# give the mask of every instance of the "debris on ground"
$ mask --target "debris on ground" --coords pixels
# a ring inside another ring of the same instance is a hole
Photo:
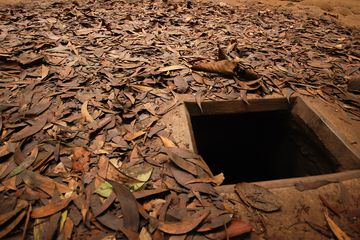
[[[178,104],[177,94],[193,94],[200,108],[204,99],[245,99],[248,93],[262,95],[275,93],[285,95],[290,91],[321,98],[334,103],[356,118],[360,117],[358,92],[349,79],[359,78],[360,34],[358,30],[339,26],[334,23],[304,15],[297,15],[285,10],[260,11],[255,5],[240,8],[214,3],[151,1],[88,1],[81,3],[77,1],[56,2],[4,8],[0,9],[0,188],[0,238],[17,236],[22,238],[47,239],[60,236],[64,239],[163,239],[175,234],[179,240],[190,236],[205,236],[210,239],[225,239],[253,231],[253,227],[228,211],[222,198],[214,188],[225,180],[223,175],[214,176],[199,155],[178,147],[167,128],[159,123],[162,116]],[[268,212],[278,211],[282,206],[269,191],[250,185],[238,185],[237,190],[242,200],[254,208]],[[336,236],[346,237],[328,216],[327,221]],[[223,58],[218,58],[219,45],[224,51]]]

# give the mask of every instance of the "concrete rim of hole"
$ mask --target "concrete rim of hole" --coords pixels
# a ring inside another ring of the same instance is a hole
[[[293,186],[297,182],[312,182],[321,180],[336,181],[343,181],[355,178],[360,178],[360,152],[355,149],[349,140],[339,131],[337,126],[335,126],[321,113],[315,109],[301,96],[293,96],[289,100],[284,97],[276,96],[274,97],[249,99],[250,106],[240,100],[222,101],[206,101],[202,102],[203,114],[200,110],[193,98],[186,97],[182,98],[182,104],[173,111],[172,115],[175,119],[165,119],[165,122],[171,122],[172,136],[180,147],[185,147],[196,152],[197,150],[189,115],[230,113],[251,112],[257,112],[273,110],[282,110],[290,109],[292,115],[300,119],[309,128],[314,132],[325,147],[340,165],[339,172],[321,175],[289,178],[255,182],[258,185],[270,188],[279,188]],[[234,184],[218,186],[217,188],[219,192],[232,192],[234,189]]]

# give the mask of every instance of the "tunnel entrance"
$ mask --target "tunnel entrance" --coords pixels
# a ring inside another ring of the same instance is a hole
[[[286,108],[274,105],[269,108],[258,109],[254,111],[241,111],[233,113],[225,110],[223,114],[218,108],[216,113],[209,111],[202,113],[190,114],[193,136],[198,153],[202,156],[215,175],[223,171],[225,177],[224,185],[242,182],[253,182],[288,178],[310,176],[336,172],[338,166],[329,152],[302,121],[293,116],[290,105]]]

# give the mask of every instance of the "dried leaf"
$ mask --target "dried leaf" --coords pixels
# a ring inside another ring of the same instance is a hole
[[[170,165],[170,168],[173,175],[176,181],[181,185],[188,189],[190,189],[193,191],[197,191],[202,193],[211,194],[209,195],[217,196],[217,194],[215,190],[210,184],[206,183],[198,183],[186,184],[186,183],[195,179],[196,178],[192,175],[182,170],[175,166]]]
[[[120,231],[126,235],[127,239],[132,240],[137,240],[140,238],[139,237],[137,233],[131,230],[124,227],[124,224],[123,219],[121,219],[108,212],[108,213],[105,214],[101,216],[97,217],[97,220],[107,227],[111,229],[116,231]]]
[[[66,220],[68,216],[68,210],[66,210],[61,213],[60,222],[60,230],[61,232],[63,228]]]
[[[318,181],[310,182],[297,182],[294,184],[295,188],[299,191],[302,191],[316,189],[320,187],[324,186],[331,183],[335,183],[339,181],[337,181],[319,180]]]
[[[67,207],[70,202],[74,199],[74,197],[70,197],[70,198],[63,199],[58,201],[54,201],[49,203],[48,204],[41,207],[35,208],[32,210],[31,217],[34,218],[40,218],[49,216],[54,214],[60,211],[66,207]]]
[[[174,79],[174,83],[176,87],[177,92],[181,93],[185,93],[187,90],[189,86],[187,82],[186,81],[183,76],[176,76]]]
[[[140,232],[139,236],[139,240],[152,240],[152,239],[151,235],[146,228],[147,227],[143,227]]]
[[[171,148],[172,147],[176,147],[175,143],[174,143],[168,138],[164,136],[160,136],[162,135],[159,136],[165,147]]]
[[[0,238],[2,238],[6,236],[8,234],[18,225],[25,215],[26,215],[27,211],[25,211],[25,210],[21,212],[10,224],[6,226],[1,228],[0,231]]]
[[[108,198],[112,192],[112,185],[108,182],[106,181],[102,183],[101,184],[95,191],[96,194],[97,192],[100,196]]]
[[[81,147],[75,147],[74,149],[73,147],[72,165],[72,169],[75,171],[86,171],[88,170],[89,156],[90,154],[85,148]]]
[[[81,113],[85,121],[90,122],[90,123],[94,122],[94,119],[93,118],[89,113],[87,108],[88,104],[88,100],[87,100],[82,104],[81,109]]]
[[[30,155],[18,166],[12,170],[8,176],[9,177],[15,176],[16,175],[20,173],[24,170],[31,166],[36,159],[38,154],[38,148],[36,145],[35,148],[32,150]]]
[[[0,158],[5,156],[15,151],[13,150],[15,149],[11,149],[14,148],[14,143],[7,143],[5,144],[4,145],[0,147]]]
[[[193,72],[192,75],[193,79],[198,83],[200,84],[204,84],[204,82],[203,78],[200,74],[196,73]]]
[[[160,221],[158,226],[158,230],[159,229],[164,232],[170,234],[184,234],[189,232],[196,228],[205,218],[209,215],[210,211],[206,209],[197,212],[191,216],[183,219],[181,221],[177,222],[164,222]]]
[[[168,66],[160,68],[160,69],[157,71],[161,73],[162,72],[174,71],[183,69],[187,69],[187,67],[182,65],[170,65],[172,66]]]
[[[123,212],[124,223],[124,227],[128,229],[130,229],[136,232],[138,231],[140,220],[138,211],[137,207],[137,203],[135,198],[132,194],[125,186],[120,184],[120,183],[110,180],[108,180],[111,184],[116,195],[120,203],[122,214]]]
[[[247,183],[238,183],[240,184],[236,184],[235,189],[239,196],[246,204],[251,206],[257,209],[261,210],[265,212],[269,212],[278,211],[281,207],[278,197],[265,188],[259,186],[255,184]]]
[[[197,178],[189,181],[185,184],[196,183],[213,183],[217,186],[221,185],[225,179],[223,172],[213,177]]]
[[[25,115],[37,115],[42,113],[50,107],[52,103],[51,100],[51,98],[43,98],[37,103],[32,105],[32,106],[29,110],[24,112]]]
[[[351,238],[335,223],[329,216],[327,212],[324,212],[325,218],[331,230],[337,238],[339,240],[350,240]]]
[[[143,131],[139,131],[134,133],[129,133],[124,136],[124,139],[127,141],[131,141],[147,133]]]
[[[43,129],[45,125],[47,122],[47,118],[45,117],[41,117],[39,120],[38,118],[35,124],[31,126],[27,126],[20,131],[12,135],[12,140],[15,141],[19,141],[30,136],[31,136],[36,133]]]
[[[322,68],[320,69],[327,68],[331,68],[332,66],[332,64],[325,62],[321,60],[312,60],[308,62],[308,65],[316,68]]]
[[[65,240],[71,239],[72,232],[74,227],[74,224],[72,220],[68,217],[65,222],[64,225],[64,226],[62,230],[63,235]]]
[[[109,163],[109,158],[103,155],[101,155],[98,164],[99,171],[98,169],[98,175],[102,178],[104,179],[107,178],[107,174]]]
[[[171,146],[170,148],[166,148],[165,150],[168,155],[173,163],[174,163],[179,167],[184,170],[190,173],[195,176],[199,175],[198,174],[198,170],[196,166],[192,163],[182,158],[175,153],[173,152]]]
[[[202,105],[203,97],[203,91],[198,91],[195,95],[195,99],[196,103],[199,108],[202,113],[203,111]]]
[[[1,225],[8,221],[8,220],[14,216],[20,211],[25,208],[29,205],[27,201],[19,199],[17,202],[15,209],[12,210],[8,209],[11,211],[5,212],[6,213],[0,215],[0,225]]]
[[[230,222],[230,223],[227,227],[227,228],[217,232],[204,235],[207,237],[207,238],[219,240],[224,239],[234,238],[235,237],[240,236],[243,234],[248,233],[252,231],[252,226],[250,225],[249,224],[237,219],[235,219]]]
[[[26,185],[30,187],[35,189],[38,188],[45,192],[50,196],[51,196],[55,193],[55,189],[61,193],[66,193],[71,191],[71,189],[65,185],[58,182],[52,179],[33,172],[28,170],[24,170],[21,174],[22,178]]]
[[[141,168],[145,171],[139,172],[138,171],[136,176],[132,175],[130,176],[140,181],[137,183],[130,183],[129,186],[131,192],[136,191],[142,187],[150,178],[153,170],[153,168],[149,168],[147,169]]]
[[[43,65],[42,64],[40,68],[41,80],[47,77],[49,73],[49,68],[47,66]]]
[[[213,210],[210,215],[207,219],[211,220],[210,221],[205,223],[200,227],[197,230],[197,232],[204,232],[208,231],[224,226],[229,223],[232,219],[233,214],[229,214],[227,213],[218,215],[214,214],[213,215]],[[217,209],[216,211],[218,211]]]
[[[47,224],[47,222],[44,222],[43,219],[35,219],[34,223],[33,232],[34,239],[45,239],[45,232],[46,234],[45,228]]]
[[[158,189],[144,190],[133,192],[134,197],[137,199],[143,198],[158,194],[163,193],[169,191],[169,189],[164,189],[160,188]]]
[[[205,63],[203,63],[192,66],[192,70],[197,71],[202,71],[206,72],[215,73],[227,76],[234,76],[235,74],[235,69],[238,63],[226,60],[222,60],[220,61],[216,61]]]

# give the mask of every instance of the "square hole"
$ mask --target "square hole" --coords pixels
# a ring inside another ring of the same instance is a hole
[[[190,116],[190,124],[192,128],[193,142],[195,149],[204,159],[215,175],[223,171],[225,178],[225,184],[230,184],[242,182],[253,182],[307,176],[319,175],[338,171],[340,164],[313,131],[299,115],[294,113],[293,109],[295,97],[290,105],[286,99],[274,100],[257,100],[247,105],[240,101],[222,102],[206,102],[201,106],[205,112],[201,112],[195,103],[189,101],[185,104]],[[301,113],[309,110],[307,105],[298,103],[296,111]]]

